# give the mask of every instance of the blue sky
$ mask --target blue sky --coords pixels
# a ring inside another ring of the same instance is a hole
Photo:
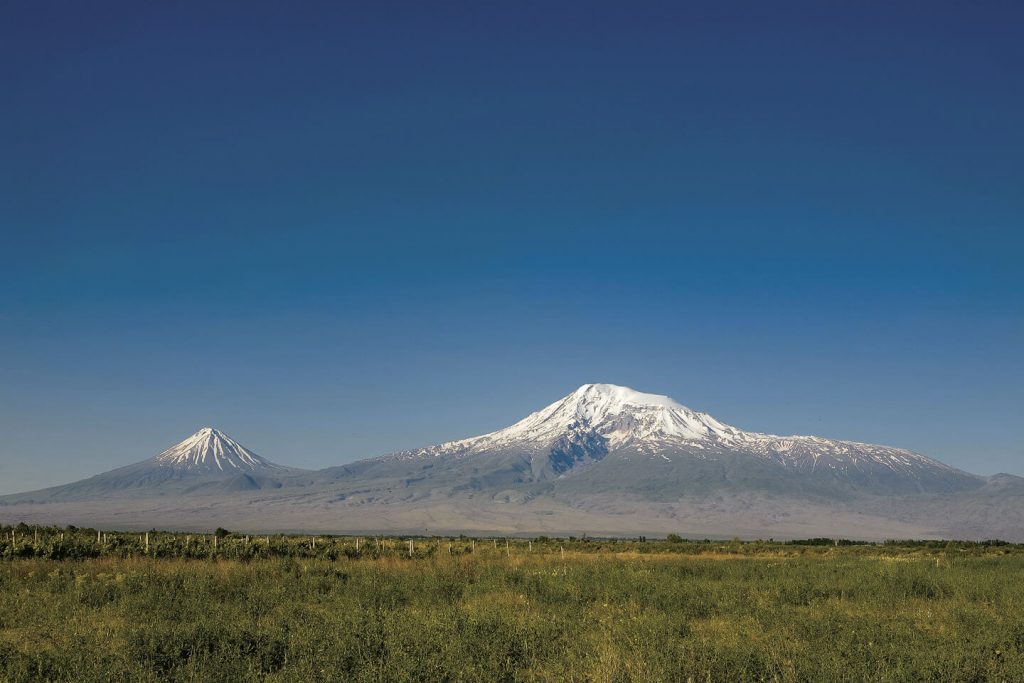
[[[64,482],[148,457],[210,423],[279,463],[317,468],[499,428],[589,382],[610,382],[667,395],[737,426],[778,433],[811,433],[908,447],[977,473],[1024,472],[1019,426],[1024,415],[1024,93],[1019,79],[1024,47],[1016,34],[1024,15],[1018,3],[423,3],[174,3],[7,3],[0,15],[0,493]]]

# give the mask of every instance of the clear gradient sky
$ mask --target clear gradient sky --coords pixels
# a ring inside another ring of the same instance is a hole
[[[1021,2],[606,3],[602,2],[58,3],[39,0],[2,3],[0,14],[0,494],[65,482],[148,457],[210,423],[278,463],[313,468],[495,430],[591,381],[665,394],[741,428],[852,439],[909,447],[974,472],[1024,472],[1024,47]]]

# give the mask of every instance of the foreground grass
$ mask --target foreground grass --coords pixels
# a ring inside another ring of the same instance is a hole
[[[373,559],[272,558],[249,561],[137,557],[58,561],[34,558],[0,563],[0,680],[123,681],[505,680],[693,681],[720,680],[1024,680],[1024,556],[1012,554],[955,557],[940,553],[871,554],[870,550],[837,548],[813,554],[785,553],[693,555],[622,553],[471,554],[406,560],[396,556]]]

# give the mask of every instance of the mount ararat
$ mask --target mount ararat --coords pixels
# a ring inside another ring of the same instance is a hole
[[[1010,475],[978,476],[904,449],[808,436],[779,436],[741,430],[661,396],[612,385],[589,384],[507,428],[476,437],[391,454],[319,471],[291,469],[259,456],[210,426],[150,459],[73,483],[33,492],[0,497],[0,518],[9,521],[139,528],[203,529],[224,526],[242,531],[276,531],[637,535],[673,532],[696,537],[715,537],[984,538],[1024,540],[1024,479]]]

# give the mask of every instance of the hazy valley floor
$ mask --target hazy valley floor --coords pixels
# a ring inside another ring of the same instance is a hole
[[[869,680],[1024,680],[1024,548],[969,544],[824,546],[757,543],[700,543],[516,540],[417,539],[411,557],[405,540],[363,539],[358,551],[352,539],[272,538],[200,537],[112,535],[95,542],[80,533],[75,542],[21,536],[3,547],[0,568],[0,681],[101,681],[586,680],[600,681]],[[44,558],[90,553],[101,556],[77,560]]]
[[[113,498],[105,500],[38,504],[21,503],[0,505],[0,514],[5,521],[33,524],[63,524],[70,520],[81,526],[144,530],[154,528],[200,530],[221,526],[251,533],[399,534],[554,535],[630,536],[675,533],[691,538],[769,538],[784,539],[828,536],[881,541],[896,538],[952,538],[1022,540],[1017,508],[976,530],[959,521],[952,502],[941,508],[907,506],[888,511],[884,517],[873,512],[883,504],[872,500],[857,507],[751,494],[691,497],[658,502],[610,494],[596,494],[567,499],[542,496],[522,501],[509,496],[427,496],[381,503],[339,499],[335,496],[297,497],[273,493],[250,497],[158,497],[150,499]]]

